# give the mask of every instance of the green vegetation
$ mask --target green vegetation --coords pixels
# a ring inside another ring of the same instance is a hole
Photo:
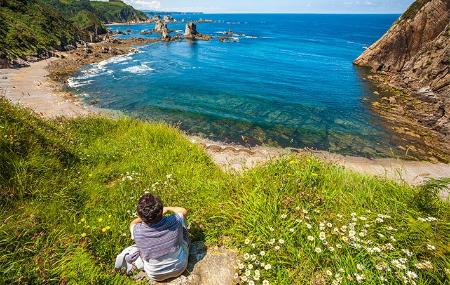
[[[25,58],[32,55],[37,56],[45,55],[51,49],[63,49],[68,45],[74,45],[77,40],[92,41],[97,35],[106,33],[106,29],[102,22],[123,22],[135,20],[143,20],[147,18],[144,13],[136,10],[120,1],[106,2],[92,2],[88,0],[2,0],[0,7],[0,59],[5,58],[9,61],[18,58]]]
[[[0,104],[0,180],[1,198],[0,261],[1,267],[0,284],[37,284],[67,281],[71,284],[128,284],[131,280],[112,271],[114,256],[130,243],[128,225],[134,214],[135,201],[146,190],[161,196],[166,205],[186,206],[191,212],[189,219],[194,240],[204,240],[209,244],[236,248],[242,252],[241,277],[255,279],[256,285],[268,280],[272,284],[355,284],[382,284],[381,278],[387,278],[386,284],[404,284],[403,277],[411,284],[449,284],[450,206],[436,198],[436,191],[441,185],[436,182],[421,188],[414,188],[346,171],[341,168],[323,163],[311,157],[287,157],[238,175],[228,174],[220,170],[198,146],[192,144],[176,129],[160,124],[151,124],[131,119],[88,118],[52,121],[44,120],[1,99]]]
[[[95,1],[91,1],[91,5],[95,10],[96,15],[98,15],[99,19],[104,22],[125,22],[135,20],[139,20],[141,21],[147,19],[147,17],[144,12],[136,10],[132,7],[120,1],[113,1],[105,2]]]
[[[0,8],[0,59],[3,58],[10,60],[17,58],[24,58],[31,55],[41,55],[46,53],[49,49],[56,48],[62,48],[69,44],[73,44],[77,38],[77,32],[71,23],[65,20],[59,11],[50,6],[45,4],[38,0],[33,0],[29,1],[23,0],[4,0]]]
[[[416,1],[412,3],[405,13],[400,17],[400,20],[405,20],[414,18],[415,16],[424,5],[431,1],[432,0],[416,0]]]

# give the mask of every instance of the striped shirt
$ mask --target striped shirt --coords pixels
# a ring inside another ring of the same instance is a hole
[[[142,223],[134,225],[130,228],[132,237],[140,251],[140,255],[144,264],[144,270],[151,279],[159,281],[174,277],[181,275],[187,266],[188,258],[188,244],[184,237],[184,220],[183,215],[175,214],[173,215],[164,217],[161,221],[153,225],[149,225]]]

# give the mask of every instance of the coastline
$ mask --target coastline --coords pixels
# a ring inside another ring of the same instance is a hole
[[[29,67],[18,69],[0,69],[0,94],[16,104],[20,104],[33,110],[44,117],[51,118],[62,116],[70,118],[93,115],[105,115],[110,116],[114,113],[107,110],[94,108],[83,103],[67,91],[62,91],[63,84],[71,74],[85,64],[99,62],[106,59],[133,51],[132,42],[122,43],[119,54],[103,53],[104,43],[89,47],[93,50],[86,55],[86,48],[58,54],[61,59],[53,58],[33,63]],[[379,176],[414,185],[420,185],[430,178],[438,179],[450,176],[450,164],[416,161],[407,161],[391,158],[373,159],[336,154],[325,151],[318,151],[306,149],[295,149],[260,146],[250,147],[214,141],[196,136],[187,136],[189,140],[205,149],[215,163],[226,171],[237,172],[252,168],[266,162],[289,154],[308,155],[313,155],[323,160],[363,174]],[[445,200],[448,196],[448,189],[441,194]],[[95,55],[102,52],[102,56]]]
[[[373,96],[374,100],[371,105],[371,109],[386,122],[385,126],[394,132],[400,134],[409,141],[418,141],[426,147],[420,149],[414,148],[412,150],[435,160],[443,161],[448,163],[450,159],[450,137],[423,123],[427,118],[433,115],[436,111],[436,104],[433,102],[427,102],[415,96],[421,90],[420,85],[407,85],[404,80],[400,79],[398,74],[382,73],[374,73],[370,72],[366,79],[376,85],[380,92],[375,92]],[[424,93],[428,91],[422,88]]]

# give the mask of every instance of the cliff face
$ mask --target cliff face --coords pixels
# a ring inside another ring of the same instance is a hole
[[[433,41],[445,30],[449,23],[450,15],[450,0],[418,0],[394,23],[384,36],[367,49],[362,55],[355,60],[355,64],[369,66],[374,70],[379,71],[384,71],[401,72],[407,67],[411,65],[411,59],[419,53],[423,53],[423,48]]]
[[[384,109],[379,111],[382,115],[393,121],[401,116],[411,122],[409,129],[416,130],[416,134],[422,136],[424,132],[418,130],[419,128],[429,130],[430,135],[436,137],[441,149],[450,156],[450,76],[449,72],[450,60],[450,0],[417,0],[390,28],[379,40],[372,45],[353,62],[358,65],[370,67],[373,73],[372,78],[379,82],[403,91],[403,95],[396,95],[387,100],[382,100],[376,104],[375,109]]]

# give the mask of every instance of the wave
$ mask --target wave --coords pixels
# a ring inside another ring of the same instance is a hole
[[[142,65],[133,66],[123,69],[123,71],[128,72],[135,74],[141,74],[145,73],[149,71],[153,71],[155,70],[149,67],[149,66],[145,64],[140,64]]]
[[[80,81],[76,79],[78,78],[69,78],[67,81],[67,85],[72,88],[75,88],[91,84],[94,81],[92,80],[88,80]]]
[[[107,59],[100,62],[96,64],[97,66],[102,67],[103,67],[109,64],[115,63],[119,63],[127,61],[132,60],[131,55],[135,54],[133,53],[129,53],[127,54],[118,56]]]

